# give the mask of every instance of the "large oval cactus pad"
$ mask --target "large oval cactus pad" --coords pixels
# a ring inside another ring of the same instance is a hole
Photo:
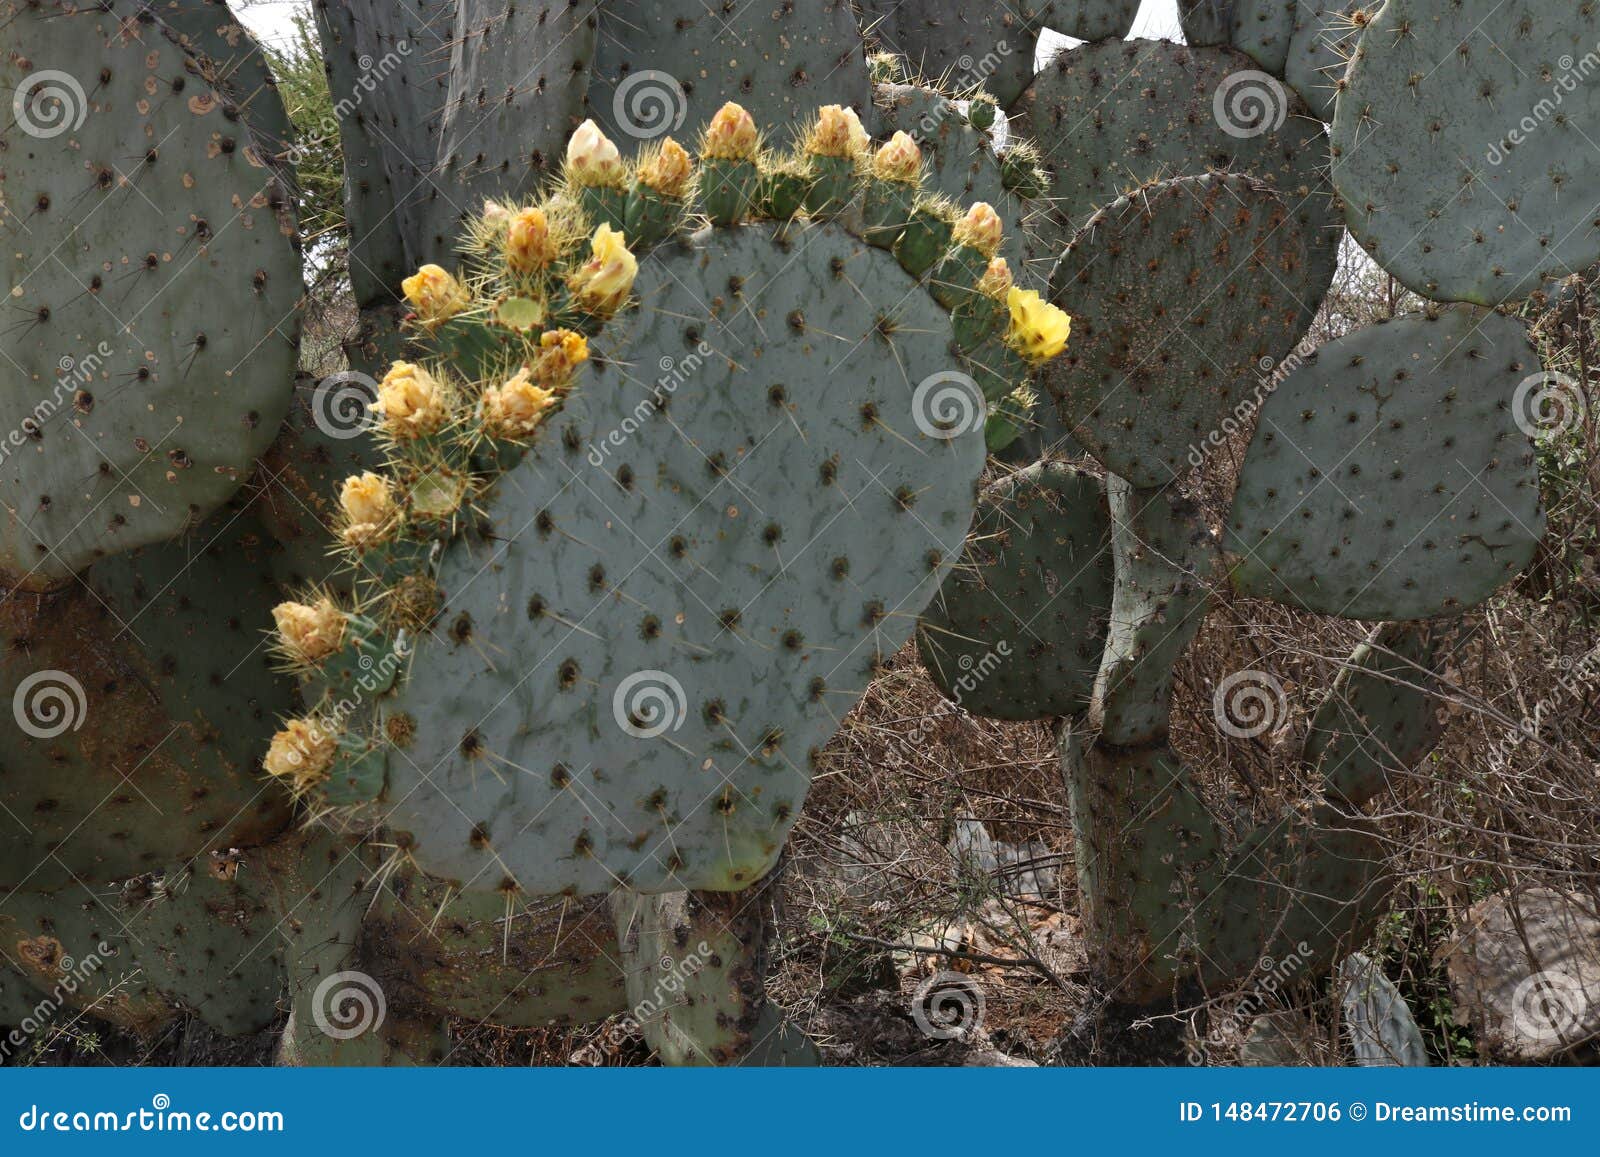
[[[717,230],[710,246],[660,252],[640,268],[638,309],[619,316],[595,343],[603,353],[527,456],[482,499],[479,533],[448,548],[438,578],[446,599],[438,637],[422,641],[394,708],[414,719],[414,740],[389,756],[389,816],[423,871],[482,890],[511,883],[530,893],[607,892],[622,882],[643,891],[745,888],[773,865],[805,795],[813,746],[828,738],[883,658],[897,650],[958,556],[972,517],[983,454],[981,408],[953,372],[950,321],[890,258],[829,225],[804,228]],[[952,429],[935,424],[950,390],[970,405]]]

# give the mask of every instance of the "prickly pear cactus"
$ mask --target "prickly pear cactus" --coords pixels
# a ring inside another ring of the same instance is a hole
[[[15,114],[0,132],[6,200],[0,222],[0,271],[15,327],[5,337],[11,372],[0,394],[0,423],[8,432],[0,461],[0,567],[7,585],[47,590],[100,558],[190,531],[245,483],[286,413],[295,364],[301,282],[298,242],[289,196],[268,164],[269,148],[165,26],[128,23],[107,6],[63,0],[0,7],[8,38],[0,85],[15,95]]]

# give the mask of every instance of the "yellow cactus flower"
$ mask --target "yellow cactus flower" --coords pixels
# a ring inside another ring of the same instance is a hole
[[[855,158],[864,155],[870,146],[870,140],[853,109],[838,105],[825,105],[819,111],[819,118],[811,128],[805,143],[806,151],[817,156],[841,158]]]
[[[1041,365],[1059,355],[1065,348],[1070,337],[1072,319],[1066,312],[1043,300],[1036,291],[1021,289],[1013,286],[1006,297],[1010,315],[1010,324],[1006,339],[1008,344],[1028,361]]]
[[[701,148],[701,156],[713,159],[752,160],[759,150],[759,135],[753,120],[748,112],[735,102],[727,102],[716,113],[705,132]]]
[[[498,226],[506,223],[510,218],[511,210],[503,203],[490,199],[485,199],[482,213],[482,221],[491,226]]]
[[[410,439],[438,433],[449,423],[449,399],[444,386],[426,369],[408,362],[398,361],[393,363],[380,384],[376,408],[384,428],[390,435],[398,439]]]
[[[668,136],[658,148],[640,162],[638,169],[638,178],[641,183],[663,196],[677,198],[684,196],[693,170],[693,160],[688,152],[672,138]]]
[[[542,333],[540,341],[540,351],[534,370],[535,376],[540,384],[551,389],[559,389],[568,385],[577,366],[589,359],[588,342],[583,335],[564,329]]]
[[[555,248],[551,240],[549,223],[545,211],[537,206],[522,210],[509,217],[505,242],[506,264],[514,271],[520,273],[532,273],[547,266],[555,256]]]
[[[342,536],[347,544],[358,547],[365,546],[381,540],[390,528],[397,514],[397,508],[390,484],[383,476],[370,472],[347,478],[341,487],[340,502],[346,523]]]
[[[577,302],[586,312],[604,317],[611,316],[627,299],[638,273],[638,265],[634,256],[626,247],[624,235],[602,223],[591,238],[591,258],[568,278],[568,286]]]
[[[290,656],[304,663],[315,664],[338,650],[342,643],[346,624],[346,617],[330,599],[323,598],[312,606],[288,600],[272,609],[282,649]]]
[[[565,162],[565,173],[575,184],[586,187],[623,188],[626,183],[627,171],[616,146],[591,119],[582,123],[569,139]]]
[[[905,131],[896,131],[892,138],[878,150],[874,157],[872,166],[874,175],[882,180],[913,184],[919,180],[921,169],[921,157],[920,150],[914,139]]]
[[[434,264],[425,264],[416,274],[402,281],[403,292],[420,320],[426,324],[437,324],[457,315],[471,305],[472,297],[469,289],[444,269]]]
[[[493,436],[519,441],[532,435],[549,409],[556,404],[559,396],[557,390],[544,388],[533,381],[533,370],[525,366],[504,384],[485,390],[483,400],[485,426]]]
[[[965,245],[989,257],[993,257],[1003,238],[1004,225],[998,215],[988,203],[976,202],[968,209],[966,215],[954,226],[953,241],[957,244]]]
[[[991,260],[977,286],[978,291],[984,295],[1002,301],[1006,301],[1013,286],[1013,279],[1005,257],[996,257]]]
[[[296,791],[304,791],[325,780],[337,756],[338,745],[336,737],[317,721],[295,718],[286,722],[284,728],[275,734],[263,763],[264,770],[275,777],[288,780]]]

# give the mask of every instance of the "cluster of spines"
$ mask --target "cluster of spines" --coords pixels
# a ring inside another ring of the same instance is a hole
[[[340,487],[336,548],[356,578],[348,606],[324,588],[307,592],[275,609],[277,653],[300,680],[309,711],[281,728],[263,765],[270,774],[327,806],[359,806],[376,798],[382,787],[381,748],[394,740],[394,720],[380,721],[370,700],[394,686],[409,637],[428,630],[440,599],[431,579],[443,545],[455,537],[476,496],[511,465],[581,381],[591,338],[630,304],[640,251],[693,231],[704,221],[727,228],[750,220],[837,219],[894,256],[953,316],[958,351],[976,362],[997,361],[983,387],[991,407],[989,436],[1004,445],[1026,424],[1036,399],[1025,383],[1032,369],[1062,351],[1071,319],[1015,284],[998,250],[1003,225],[991,206],[977,202],[963,214],[948,200],[924,195],[923,159],[915,140],[902,131],[875,149],[852,109],[827,105],[800,127],[788,154],[766,148],[748,112],[730,101],[700,135],[697,159],[670,137],[628,161],[591,121],[570,138],[561,180],[544,199],[521,206],[490,202],[468,228],[462,272],[427,264],[403,282],[416,360],[394,361],[378,386],[372,431],[386,449],[386,470],[351,476]]]

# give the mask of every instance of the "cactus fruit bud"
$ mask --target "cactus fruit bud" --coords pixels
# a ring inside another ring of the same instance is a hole
[[[1003,223],[993,208],[985,202],[976,202],[968,210],[965,216],[955,225],[952,239],[955,244],[964,245],[992,258],[998,249],[1003,238]]]
[[[405,279],[402,284],[404,295],[415,311],[419,320],[425,324],[436,324],[450,319],[469,307],[472,301],[470,290],[444,269],[434,264],[425,264],[414,275]]]
[[[341,487],[340,504],[347,524],[341,536],[347,544],[358,547],[365,546],[380,540],[389,529],[396,516],[396,505],[390,484],[383,476],[370,472],[347,478]]]
[[[275,734],[263,763],[264,769],[271,775],[289,781],[296,790],[302,792],[316,785],[325,779],[337,756],[338,746],[336,738],[314,720],[294,719],[286,722],[284,728]]]
[[[658,150],[640,162],[638,168],[638,178],[641,183],[663,196],[677,198],[684,197],[693,169],[693,161],[688,152],[669,136],[663,141]]]
[[[1012,286],[1006,298],[1010,314],[1010,323],[1006,343],[1025,359],[1036,364],[1043,364],[1064,351],[1070,336],[1072,318],[1066,312],[1044,301],[1036,291],[1022,289]]]
[[[526,365],[503,384],[485,391],[483,400],[484,424],[493,436],[510,440],[525,439],[533,434],[547,411],[557,402],[558,395],[555,390],[542,387],[533,381],[533,371]]]
[[[547,266],[556,254],[551,240],[549,223],[543,208],[533,207],[522,210],[510,217],[505,242],[506,264],[514,271],[520,273],[532,273]]]
[[[704,134],[701,149],[702,157],[729,160],[753,160],[759,149],[759,137],[754,121],[746,110],[735,102],[728,102],[717,111]]]
[[[287,600],[275,607],[273,613],[283,651],[296,660],[308,664],[316,664],[339,649],[343,640],[346,623],[345,615],[328,598],[322,598],[313,606]]]
[[[542,333],[540,340],[540,352],[534,370],[537,381],[548,389],[559,390],[568,386],[577,367],[589,358],[588,342],[584,336],[566,328]]]
[[[592,119],[580,125],[569,140],[565,161],[565,173],[573,183],[582,187],[603,188],[622,188],[626,181],[626,167],[615,144],[605,136]]]
[[[440,382],[424,368],[404,361],[393,362],[380,384],[377,408],[385,432],[397,439],[411,439],[436,434],[449,423],[450,412],[446,390]]]
[[[817,156],[854,159],[863,156],[870,146],[870,140],[853,109],[838,105],[825,105],[820,109],[818,119],[812,126],[805,142],[805,151]]]
[[[602,223],[591,238],[591,257],[568,280],[568,286],[578,304],[585,312],[607,318],[623,305],[632,289],[638,270],[636,258],[626,247],[624,235]]]
[[[921,171],[922,157],[914,138],[904,131],[896,131],[892,138],[877,151],[872,166],[874,175],[882,180],[911,184],[918,181]]]
[[[977,286],[978,291],[985,296],[1002,301],[1007,301],[1013,285],[1013,279],[1005,257],[996,257],[991,260]]]
[[[505,223],[511,217],[511,210],[505,205],[492,199],[486,199],[483,206],[482,217],[483,223],[490,226],[497,226]]]

